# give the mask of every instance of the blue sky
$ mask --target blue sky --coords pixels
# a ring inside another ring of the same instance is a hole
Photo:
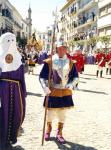
[[[37,30],[44,31],[48,25],[52,24],[53,22],[52,11],[56,9],[56,7],[59,9],[63,7],[67,0],[8,0],[10,1],[12,5],[14,5],[23,17],[24,18],[28,17],[27,16],[27,11],[29,7],[29,2],[32,10],[32,19],[33,27]]]

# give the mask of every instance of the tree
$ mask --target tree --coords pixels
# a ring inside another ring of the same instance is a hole
[[[109,36],[102,36],[101,38],[100,36],[100,41],[106,45],[108,45],[111,39],[111,37]]]

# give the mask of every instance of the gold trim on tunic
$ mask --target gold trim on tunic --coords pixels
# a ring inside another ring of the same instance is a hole
[[[50,88],[51,92],[49,96],[59,97],[68,96],[72,95],[72,90],[68,89],[60,89]]]

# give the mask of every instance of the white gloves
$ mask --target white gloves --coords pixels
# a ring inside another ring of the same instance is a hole
[[[66,85],[65,88],[72,89],[74,88],[79,81],[79,78],[75,78],[74,81]]]
[[[65,88],[72,89],[73,87],[72,83],[70,83],[66,85]]]
[[[73,84],[74,87],[79,81],[79,78],[75,78]]]
[[[44,87],[43,89],[45,94],[48,95],[51,93],[50,89],[48,87]]]

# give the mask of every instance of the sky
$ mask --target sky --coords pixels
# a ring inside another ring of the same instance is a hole
[[[54,16],[53,18],[52,12],[56,10],[56,8],[59,10],[63,7],[67,0],[9,0],[11,3],[19,12],[23,17],[24,19],[28,16],[28,12],[29,4],[30,4],[32,11],[32,18],[33,30],[34,28],[38,31],[45,31],[48,26],[52,24],[53,24]]]

